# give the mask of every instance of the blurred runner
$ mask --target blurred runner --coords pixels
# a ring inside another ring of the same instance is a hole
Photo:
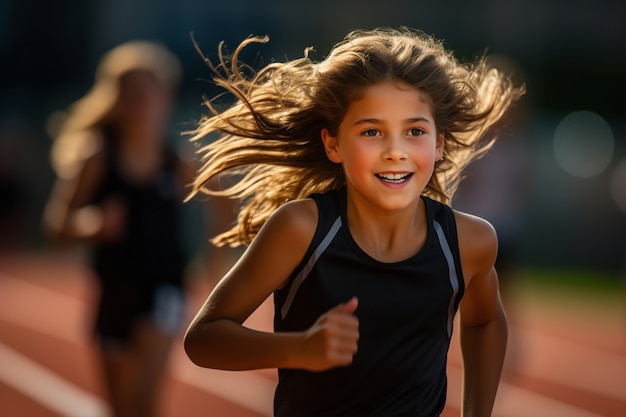
[[[178,59],[162,45],[135,40],[117,47],[104,56],[97,70],[95,86],[70,108],[52,148],[52,163],[58,177],[44,214],[46,227],[57,240],[89,243],[93,250],[91,262],[99,282],[101,293],[95,328],[101,350],[104,375],[114,416],[154,416],[157,395],[173,339],[181,327],[184,311],[183,278],[186,262],[181,236],[180,207],[185,194],[184,186],[192,180],[194,169],[167,146],[166,129],[181,71]]]

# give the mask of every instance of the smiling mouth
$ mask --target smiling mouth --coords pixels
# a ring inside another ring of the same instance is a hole
[[[397,173],[399,174],[391,173],[384,173],[380,174],[375,174],[375,176],[383,181],[398,184],[406,181],[414,174],[410,173]]]

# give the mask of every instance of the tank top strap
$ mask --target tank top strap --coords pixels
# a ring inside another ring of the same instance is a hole
[[[278,316],[284,317],[290,306],[296,289],[312,269],[318,258],[325,250],[341,227],[341,192],[345,193],[345,189],[329,191],[323,194],[313,194],[308,197],[315,201],[318,211],[318,223],[312,240],[299,265],[295,268],[285,286],[275,292],[275,297]]]
[[[429,212],[429,227],[433,229],[449,265],[450,280],[455,294],[450,309],[456,311],[459,303],[464,294],[465,284],[462,269],[455,216],[453,209],[449,206],[424,196],[423,199],[427,206],[427,212]],[[451,330],[451,323],[448,323],[449,333]]]
[[[345,189],[335,190],[322,194],[313,194],[308,197],[315,201],[318,211],[318,224],[315,233],[308,250],[304,257],[305,260],[309,258],[315,250],[328,236],[331,230],[335,229],[334,234],[341,225],[342,203],[342,193],[345,194]]]
[[[423,196],[423,200],[426,204],[429,215],[431,221],[436,222],[440,225],[448,238],[452,238],[456,241],[457,240],[456,233],[456,223],[453,210],[447,205],[431,199],[429,197]]]

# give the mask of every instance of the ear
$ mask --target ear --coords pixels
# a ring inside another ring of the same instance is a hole
[[[435,160],[438,161],[442,159],[444,155],[444,146],[445,138],[443,133],[440,131],[437,135],[436,142],[436,147]]]
[[[340,152],[339,153],[338,141],[336,137],[330,135],[329,130],[325,128],[321,130],[321,136],[327,156],[331,162],[337,163],[341,163],[343,161]]]

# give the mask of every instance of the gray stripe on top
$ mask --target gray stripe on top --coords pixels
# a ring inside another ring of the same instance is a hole
[[[456,271],[456,267],[454,261],[454,259],[444,232],[441,226],[437,221],[433,221],[435,230],[438,236],[441,248],[448,264],[450,282],[453,292],[448,309],[448,316],[447,329],[448,337],[450,338],[452,334],[452,329],[455,312],[455,302],[459,289],[459,282]]]
[[[336,235],[342,224],[340,215],[335,221],[326,236],[322,240],[309,259],[301,271],[295,277],[292,284],[284,304],[281,309],[281,316],[283,320],[287,315],[296,293],[300,286],[309,274],[319,258],[329,245]]]

